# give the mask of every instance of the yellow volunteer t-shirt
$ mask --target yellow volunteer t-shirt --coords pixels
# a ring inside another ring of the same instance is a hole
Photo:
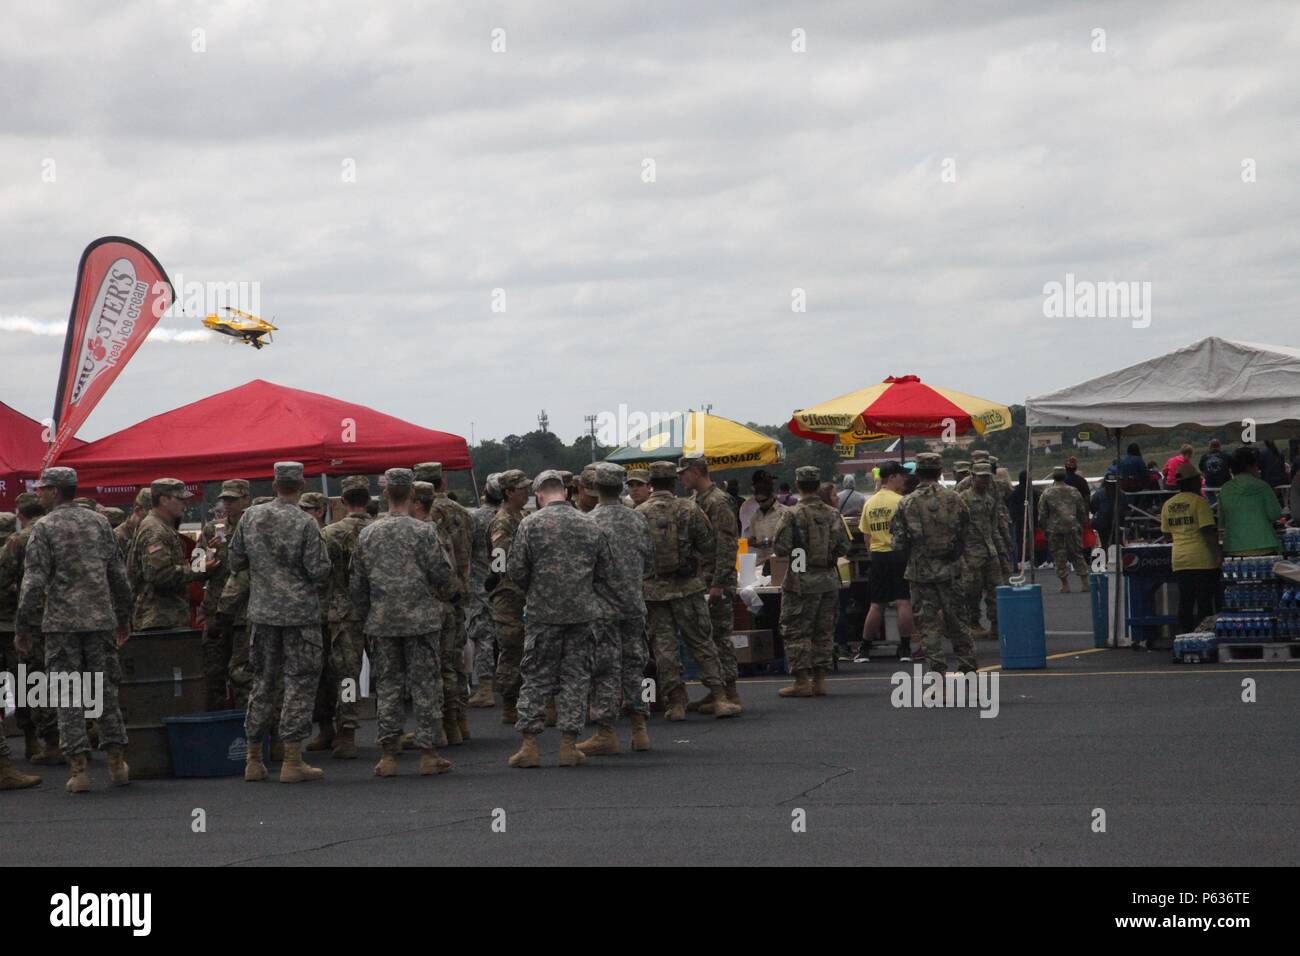
[[[1172,536],[1172,567],[1174,571],[1212,569],[1216,567],[1212,553],[1202,533],[1203,528],[1216,526],[1216,520],[1208,502],[1200,495],[1189,492],[1181,492],[1166,501],[1161,514],[1161,531]]]
[[[901,499],[901,494],[885,489],[877,492],[869,499],[863,509],[859,525],[861,532],[870,539],[870,552],[892,552],[892,537],[890,531],[890,524]]]

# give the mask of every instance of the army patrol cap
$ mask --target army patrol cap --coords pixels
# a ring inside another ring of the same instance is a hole
[[[1053,468],[1052,476],[1054,480],[1064,480],[1067,476],[1067,469],[1062,465],[1058,465]]]
[[[988,460],[990,456],[989,452],[986,450],[976,450],[972,452],[972,461]]]
[[[436,489],[432,482],[417,480],[412,483],[412,495],[419,501],[426,504],[431,504],[436,496]]]
[[[322,492],[304,492],[299,499],[299,507],[305,510],[309,509],[313,510],[328,507],[328,499]]]
[[[510,469],[499,474],[497,478],[498,485],[504,494],[529,485],[530,480],[522,470],[516,469]]]
[[[495,497],[502,497],[502,491],[499,482],[500,473],[492,473],[486,477],[484,485],[484,492]]]
[[[441,480],[443,476],[443,467],[441,462],[425,462],[416,464],[412,469],[415,480],[425,482],[436,482]]]
[[[384,473],[384,477],[386,486],[393,487],[409,487],[413,485],[415,478],[413,470],[405,468],[389,468]]]
[[[303,463],[288,461],[274,463],[274,480],[281,481],[301,482],[304,478],[304,468]]]
[[[566,474],[572,479],[571,473],[548,469],[543,471],[537,475],[532,484],[532,490],[534,494],[538,493],[546,482],[558,482],[564,484]]]
[[[651,463],[649,467],[649,477],[651,480],[667,478],[676,478],[678,473],[676,465],[670,461],[657,461]]]
[[[622,488],[627,476],[625,469],[619,464],[608,462],[603,462],[596,465],[594,469],[594,480],[596,485],[606,488]]]
[[[15,514],[7,512],[0,512],[0,534],[11,534],[16,528],[17,522],[17,518]]]
[[[77,475],[74,469],[60,466],[47,468],[43,471],[40,478],[35,484],[35,488],[71,488],[77,486]]]
[[[95,511],[99,510],[98,505],[94,500],[88,497],[79,496],[74,498],[73,502],[76,506],[84,508],[88,510]]]
[[[915,466],[917,470],[942,471],[942,460],[939,454],[931,452],[918,453],[915,457]]]
[[[153,481],[149,487],[152,494],[169,496],[184,500],[193,497],[193,493],[189,492],[181,480],[172,478],[160,478]]]
[[[594,491],[596,484],[596,463],[592,463],[584,467],[579,476],[579,482],[584,491]]]
[[[650,476],[650,470],[643,468],[629,470],[626,474],[626,482],[629,484],[644,484],[648,483]]]
[[[677,461],[677,473],[679,474],[693,467],[706,470],[708,466],[706,457],[701,452],[694,452],[683,456]]]
[[[370,486],[369,479],[365,476],[354,476],[344,477],[340,483],[342,492],[346,492],[354,490],[364,490],[369,492]]]
[[[251,505],[253,506],[257,506],[266,504],[276,500],[273,496],[260,496],[252,500]]]
[[[116,528],[126,521],[126,514],[122,509],[115,507],[107,507],[102,509],[100,513],[104,515],[110,523],[110,527]]]
[[[972,465],[971,461],[956,461],[953,467],[954,473],[959,475],[971,473]]]
[[[990,454],[986,457],[988,461],[996,470],[999,460],[996,456]]]
[[[33,505],[39,505],[40,501],[39,496],[33,492],[21,492],[15,499],[15,507],[19,509]]]
[[[250,485],[248,481],[241,479],[232,479],[223,481],[218,499],[237,499],[245,497],[250,494]]]
[[[978,461],[973,464],[971,473],[975,476],[982,476],[980,475],[991,476],[993,473],[993,466],[987,461]]]
[[[150,488],[146,487],[139,490],[133,502],[134,507],[144,510],[149,510],[152,506],[152,502]]]
[[[576,483],[572,472],[564,470],[556,470],[556,472],[560,477],[565,487],[568,488],[574,487]],[[533,486],[536,487],[536,480]]]
[[[815,466],[801,466],[796,469],[795,478],[797,482],[820,482],[820,469]]]

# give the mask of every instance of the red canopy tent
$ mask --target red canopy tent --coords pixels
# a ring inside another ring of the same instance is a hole
[[[101,501],[127,490],[133,497],[135,490],[164,475],[195,483],[235,478],[270,478],[275,460],[302,461],[308,475],[376,474],[390,467],[407,467],[421,461],[440,461],[447,470],[464,470],[472,467],[466,442],[463,437],[414,425],[369,408],[310,392],[256,380],[148,419],[62,455],[57,464],[75,467],[85,493]]]
[[[43,434],[44,425],[0,402],[0,511],[14,511],[16,496],[27,488],[24,479],[34,479],[39,476],[43,459],[48,446]],[[80,447],[86,443],[74,438],[69,443],[69,449]]]

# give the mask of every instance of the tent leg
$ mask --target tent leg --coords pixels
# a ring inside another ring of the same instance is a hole
[[[1113,562],[1112,581],[1115,597],[1115,606],[1113,640],[1112,646],[1119,648],[1124,618],[1123,612],[1124,596],[1122,586],[1122,569],[1121,514],[1124,507],[1124,493],[1118,482],[1119,477],[1117,468],[1116,498],[1113,510],[1111,544],[1115,550],[1115,558]],[[1122,442],[1122,428],[1116,428],[1117,463],[1121,456]],[[1105,494],[1104,477],[1103,475],[1103,495]]]
[[[1032,440],[1032,427],[1027,425],[1027,437],[1025,478],[1026,484],[1022,521],[1021,573],[1023,578],[1024,564],[1027,558],[1030,572],[1030,583],[1036,583],[1036,561],[1034,547],[1033,523],[1036,517],[1033,506],[1033,486],[1031,470]]]
[[[475,507],[482,507],[482,502],[477,483],[475,472],[471,463],[470,471],[472,488],[473,488],[475,499]]]

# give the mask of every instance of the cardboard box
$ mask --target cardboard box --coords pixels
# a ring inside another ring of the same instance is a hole
[[[775,587],[781,587],[789,568],[789,558],[772,556],[769,562],[769,566],[771,575],[770,586]]]
[[[734,631],[731,637],[737,662],[746,664],[770,662],[775,659],[775,650],[774,637],[771,630]]]

